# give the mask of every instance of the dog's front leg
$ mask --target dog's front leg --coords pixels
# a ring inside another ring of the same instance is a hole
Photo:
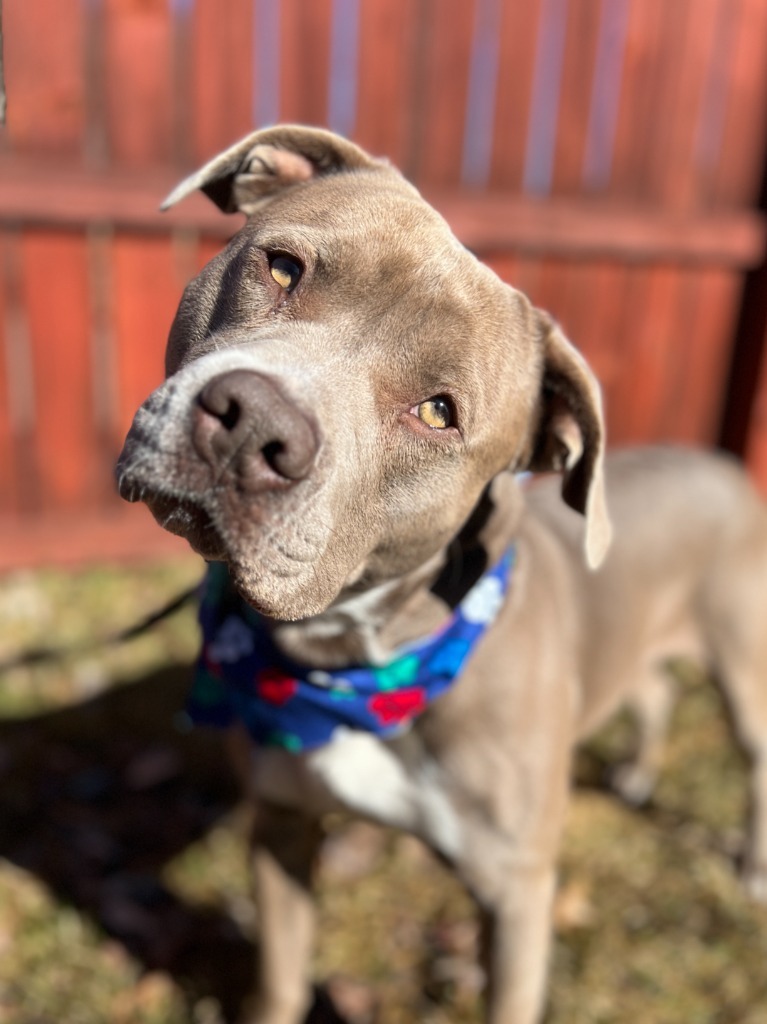
[[[487,973],[486,1018],[488,1024],[537,1024],[541,1017],[544,1003],[552,921],[552,905],[556,882],[554,866],[543,865],[539,867],[514,868],[502,890],[492,902],[482,907],[483,935],[483,958]]]
[[[315,912],[311,888],[313,867],[320,841],[321,830],[318,823],[301,813],[260,802],[257,811],[251,855],[254,891],[259,917],[259,951],[257,989],[241,1017],[241,1024],[302,1024],[311,1005],[312,991],[310,972]]]
[[[479,906],[482,922],[482,954],[486,977],[485,1019],[488,1024],[539,1024],[543,1016],[551,939],[554,895],[556,888],[556,865],[568,789],[568,761],[564,758],[549,761],[549,772],[537,778],[533,773],[516,774],[512,769],[499,774],[505,781],[505,792],[499,794],[494,823],[480,816],[464,817],[463,842],[454,866]],[[523,805],[515,799],[504,808],[504,797],[522,792],[529,794],[522,814],[515,814],[512,808]]]

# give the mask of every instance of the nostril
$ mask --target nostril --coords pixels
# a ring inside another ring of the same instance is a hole
[[[230,431],[234,429],[241,418],[242,412],[240,404],[235,400],[231,398],[225,411],[219,417],[220,421],[225,428]]]
[[[280,457],[283,452],[285,447],[283,443],[278,441],[273,441],[265,444],[260,451],[262,455],[269,467],[282,475],[281,471],[279,467]]]
[[[240,421],[243,410],[240,402],[225,389],[217,386],[215,381],[213,384],[205,387],[198,396],[198,402],[203,410],[218,420],[227,431],[232,431]]]

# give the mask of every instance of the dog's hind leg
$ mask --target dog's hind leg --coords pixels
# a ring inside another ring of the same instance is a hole
[[[611,775],[610,784],[622,798],[632,805],[640,806],[648,800],[654,791],[663,760],[669,723],[676,699],[676,687],[673,679],[663,665],[655,664],[647,666],[640,682],[633,690],[626,704],[634,718],[637,732],[635,753],[632,757],[616,767]]]
[[[311,890],[312,873],[321,838],[320,824],[302,814],[261,802],[257,809],[252,855],[252,870],[259,925],[259,951],[257,993],[244,1009],[240,1017],[241,1024],[302,1024],[312,1002],[310,967],[314,934],[315,908]]]
[[[705,634],[708,640],[714,678],[720,687],[730,713],[737,739],[750,762],[750,818],[743,867],[743,881],[753,898],[767,904],[767,625],[765,621],[764,589],[767,576],[767,546],[754,544],[739,560],[732,559],[727,572],[712,580],[703,605]]]
[[[752,897],[762,903],[767,903],[767,672],[758,671],[750,661],[746,663],[733,657],[719,658],[716,676],[728,704],[737,738],[750,763],[749,819],[742,871],[744,884]],[[767,668],[767,664],[760,660],[759,665]]]

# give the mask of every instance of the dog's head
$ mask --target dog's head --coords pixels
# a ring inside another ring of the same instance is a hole
[[[166,361],[168,379],[139,409],[120,458],[118,474],[122,496],[146,502],[162,525],[183,536],[208,559],[225,559],[243,596],[267,615],[289,620],[320,613],[350,584],[371,584],[409,572],[439,552],[462,527],[490,479],[509,468],[563,469],[563,497],[587,516],[587,557],[593,565],[601,559],[609,534],[602,493],[603,430],[598,387],[585,363],[552,321],[463,249],[441,218],[395,170],[330,132],[282,126],[255,133],[219,156],[180,185],[165,202],[168,206],[199,188],[224,210],[245,212],[248,222],[187,287],[171,330]]]

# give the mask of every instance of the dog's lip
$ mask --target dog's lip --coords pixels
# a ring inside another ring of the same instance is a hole
[[[143,488],[139,499],[145,503],[160,526],[167,531],[186,540],[194,551],[210,562],[225,560],[227,552],[226,546],[214,522],[202,506],[189,498],[166,493],[161,490],[154,490]]]
[[[117,481],[117,487],[119,496],[124,500],[133,503],[137,503],[143,500],[145,489],[140,483],[127,473],[121,473],[118,466]]]

